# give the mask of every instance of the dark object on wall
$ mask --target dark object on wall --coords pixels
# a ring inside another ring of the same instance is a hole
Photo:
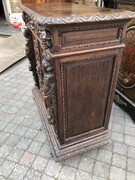
[[[115,2],[112,0],[104,0],[104,6],[108,8],[114,8]]]
[[[27,26],[27,28],[24,34],[27,40],[26,47],[26,53],[30,63],[30,70],[32,71],[36,88],[33,89],[33,94],[41,116],[44,125],[47,130],[50,140],[55,160],[60,161],[89,150],[103,145],[111,141],[108,136],[108,127],[112,104],[114,96],[117,80],[122,52],[124,46],[123,42],[123,38],[125,35],[125,23],[135,16],[135,13],[94,7],[68,3],[63,3],[55,4],[42,4],[34,5],[29,4],[20,6],[23,11],[23,18]]]
[[[0,18],[1,16],[4,17],[5,15],[4,14],[4,10],[2,0],[0,0]]]
[[[126,46],[124,49],[121,63],[119,75],[118,80],[117,88],[116,92],[115,101],[118,105],[126,110],[132,118],[135,123],[135,19],[134,19],[128,23],[128,25],[125,40],[124,38],[124,42]],[[135,1],[132,1],[116,0],[116,8],[121,9],[123,9],[135,11]]]

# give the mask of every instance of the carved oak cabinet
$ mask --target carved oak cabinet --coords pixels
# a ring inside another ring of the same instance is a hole
[[[44,126],[47,131],[51,144],[53,155],[56,161],[60,161],[70,157],[100,146],[109,142],[108,131],[108,126],[114,93],[116,85],[119,68],[122,52],[124,46],[123,39],[126,30],[125,25],[135,14],[135,13],[126,11],[114,10],[107,9],[69,3],[35,4],[30,3],[20,6],[23,11],[23,18],[27,27],[24,34],[26,38],[26,53],[30,63],[30,70],[32,71],[36,86],[33,90],[33,94],[41,116]]]

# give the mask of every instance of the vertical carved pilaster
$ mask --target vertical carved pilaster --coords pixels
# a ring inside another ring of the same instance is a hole
[[[54,125],[54,129],[56,130],[55,126],[56,110],[56,92],[55,73],[53,69],[53,63],[51,58],[47,56],[46,51],[46,49],[51,49],[52,45],[51,32],[48,27],[40,26],[39,27],[39,37],[42,41],[43,49],[42,59],[43,75],[43,85],[44,83],[43,90],[43,94],[47,110],[48,114],[47,119],[49,123]]]
[[[43,54],[43,61],[42,61],[44,73],[44,86],[43,91],[44,89],[43,93],[48,113],[47,119],[50,124],[54,124],[55,123],[56,111],[56,94],[55,89],[56,91],[55,82],[55,75],[53,71],[53,68],[52,63],[48,58],[47,60],[46,54]]]
[[[39,82],[37,73],[36,68],[36,62],[35,55],[33,47],[32,33],[31,32],[29,29],[30,28],[25,28],[24,33],[23,33],[26,40],[25,51],[26,49],[26,57],[28,58],[30,66],[29,65],[29,70],[32,71],[34,80],[35,82],[35,86],[39,88]],[[22,17],[24,21],[26,24],[27,25],[30,21],[30,20],[29,16],[25,13],[23,11],[23,13]]]
[[[39,83],[38,76],[36,70],[36,63],[35,56],[33,48],[33,44],[31,32],[27,27],[24,31],[24,35],[26,39],[26,43],[25,47],[26,53],[26,57],[28,58],[30,66],[29,65],[29,70],[32,71],[34,80],[35,82],[35,87],[36,85],[39,89]]]
[[[40,49],[38,41],[36,38],[33,38],[33,44],[35,53],[36,65],[36,71],[38,75],[39,85],[40,90],[43,90],[43,74],[42,65],[40,57],[40,54],[39,47]]]
[[[53,69],[53,63],[51,58],[47,56],[46,52],[46,48],[47,49],[51,50],[52,46],[52,35],[50,30],[48,27],[38,24],[38,26],[35,25],[31,22],[33,22],[29,17],[29,16],[24,13],[23,14],[23,18],[27,26],[29,27],[35,31],[38,38],[34,37],[32,37],[31,31],[28,29],[26,29],[24,35],[26,38],[26,54],[29,60],[30,64],[30,70],[32,70],[34,78],[36,84],[39,88],[43,95],[46,107],[48,114],[46,118],[47,118],[49,124],[53,124],[54,125],[54,129],[57,135],[56,126],[56,86],[55,73]],[[41,41],[42,42],[42,46],[40,47],[40,46]],[[42,51],[38,49],[38,48],[42,48]],[[39,44],[39,39],[41,40]]]

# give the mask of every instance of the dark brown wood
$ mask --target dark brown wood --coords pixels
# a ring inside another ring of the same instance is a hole
[[[135,123],[135,18],[128,23],[127,28],[126,37],[124,38],[124,42],[126,46],[124,49],[121,63],[118,80],[116,93],[115,97],[115,101],[118,105],[126,110],[132,118]],[[128,10],[135,11],[135,2],[126,0],[116,0],[116,8],[120,9],[124,9]]]
[[[33,4],[21,5],[23,12],[23,18],[29,30],[31,31],[33,44],[34,54],[36,61],[36,66],[39,83],[39,90],[36,88],[33,89],[33,94],[41,116],[44,125],[47,130],[50,140],[55,160],[58,161],[65,159],[110,142],[108,135],[108,126],[111,110],[118,74],[121,56],[124,45],[123,42],[123,38],[125,35],[125,25],[127,21],[133,17],[135,13],[104,9],[95,7],[65,3],[56,4]]]
[[[34,52],[33,43],[32,35],[31,31],[27,28],[26,30],[25,28],[24,35],[24,36],[26,40],[26,46],[25,44],[26,49],[25,47],[26,52],[26,56],[29,60],[29,65],[30,63],[29,67],[29,70],[32,71],[35,83],[35,86],[39,88],[39,81],[37,72],[36,67],[36,60]]]
[[[28,3],[32,3],[32,0],[21,0],[21,1],[23,4]]]

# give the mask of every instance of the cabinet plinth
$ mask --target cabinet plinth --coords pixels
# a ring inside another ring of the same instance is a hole
[[[32,71],[36,87],[33,90],[33,95],[40,113],[43,124],[48,134],[54,157],[56,161],[60,161],[108,143],[110,142],[108,135],[108,127],[113,99],[117,80],[122,52],[124,46],[123,42],[123,38],[125,35],[125,25],[135,14],[132,12],[107,9],[67,3],[32,4],[19,5],[23,11],[23,18],[26,24],[27,28],[24,33],[26,40],[26,53],[30,63],[30,70]]]

